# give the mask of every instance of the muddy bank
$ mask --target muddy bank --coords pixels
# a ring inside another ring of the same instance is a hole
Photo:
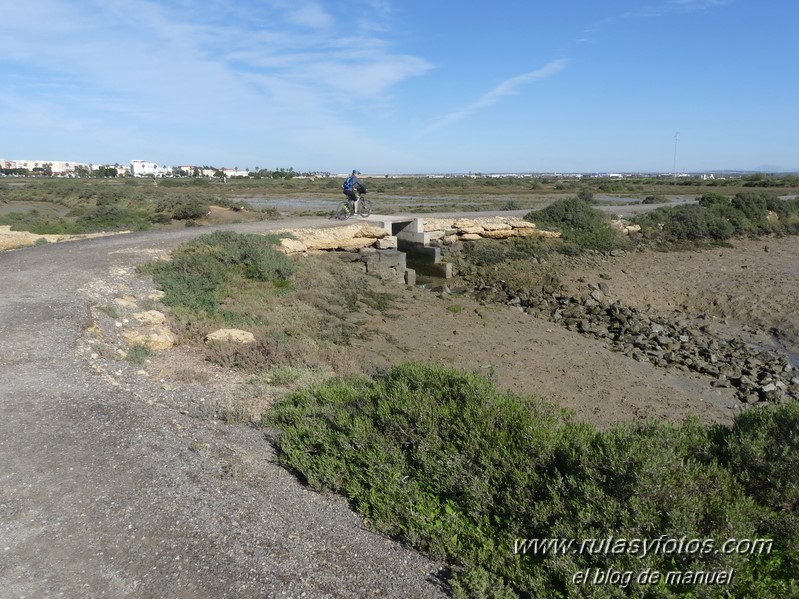
[[[799,322],[790,305],[798,287],[793,258],[797,243],[795,238],[772,240],[773,250],[764,242],[743,241],[733,247],[675,254],[615,251],[610,254],[590,253],[576,257],[552,256],[531,259],[533,267],[552,260],[559,282],[519,288],[518,280],[498,280],[487,270],[471,265],[461,247],[452,247],[450,256],[463,276],[465,287],[478,301],[513,305],[532,315],[602,341],[607,350],[619,352],[636,361],[651,363],[658,368],[696,373],[708,378],[713,388],[733,388],[738,399],[745,403],[773,403],[799,396],[799,372],[795,354],[799,343]]]

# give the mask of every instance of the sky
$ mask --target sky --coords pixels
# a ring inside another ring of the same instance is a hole
[[[799,171],[799,47],[796,34],[799,6],[796,0],[402,0],[72,0],[0,0],[0,158],[123,164],[137,158],[168,166],[201,165],[342,173],[354,169],[373,174],[541,172],[692,172],[722,170]]]

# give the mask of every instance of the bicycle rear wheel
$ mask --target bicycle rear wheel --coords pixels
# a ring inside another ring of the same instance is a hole
[[[348,201],[344,200],[333,213],[333,218],[340,220],[347,220],[350,216],[350,210]]]
[[[360,203],[359,215],[364,218],[370,216],[372,209],[371,201],[365,198],[361,198]]]

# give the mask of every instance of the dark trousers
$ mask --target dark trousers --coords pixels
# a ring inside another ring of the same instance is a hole
[[[349,202],[353,210],[355,209],[356,205],[355,203],[358,199],[353,189],[347,189],[342,191],[346,195]]]

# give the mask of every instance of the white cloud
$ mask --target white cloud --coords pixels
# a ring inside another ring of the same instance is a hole
[[[4,104],[22,106],[27,102],[45,112],[48,105],[62,122],[85,122],[87,115],[112,115],[116,120],[144,127],[198,124],[213,119],[228,123],[250,120],[253,133],[261,129],[293,135],[290,128],[302,123],[310,130],[352,131],[350,102],[376,96],[384,103],[392,87],[433,68],[424,58],[396,52],[381,32],[391,8],[385,0],[365,0],[371,14],[351,5],[343,15],[334,14],[328,3],[300,0],[269,0],[244,4],[227,0],[206,1],[182,0],[168,3],[141,0],[134,5],[121,0],[94,0],[70,6],[54,0],[31,0],[24,11],[11,7],[8,1],[0,0],[4,15],[0,23],[0,54],[11,67],[0,75],[8,83],[10,70],[24,72],[32,81],[4,88]],[[372,28],[366,36],[352,31],[352,14],[381,16],[381,28]],[[41,90],[46,82],[56,80],[63,87]],[[367,82],[361,90],[353,87],[359,81]]]
[[[484,109],[496,103],[505,97],[514,93],[524,85],[550,77],[563,70],[568,62],[566,59],[557,59],[537,70],[506,79],[490,90],[482,95],[479,99],[463,108],[450,113],[427,127],[420,134],[425,135],[446,126],[463,120],[479,110]]]

